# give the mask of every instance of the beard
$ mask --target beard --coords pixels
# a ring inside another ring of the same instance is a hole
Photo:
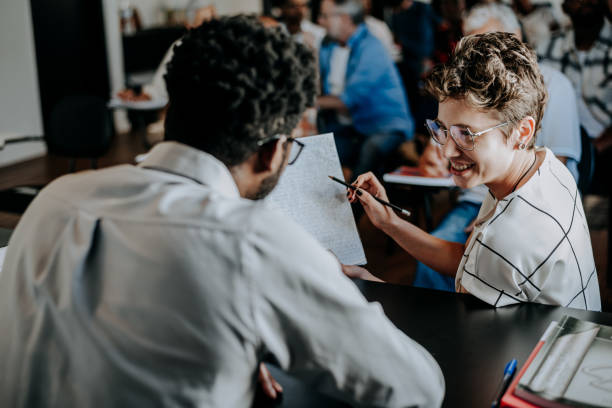
[[[254,200],[259,200],[265,198],[274,188],[278,183],[278,181],[283,170],[283,168],[279,168],[277,172],[263,179],[256,192],[247,198]]]

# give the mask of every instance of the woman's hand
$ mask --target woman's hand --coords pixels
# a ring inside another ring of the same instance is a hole
[[[378,278],[362,267],[354,265],[349,265],[341,264],[341,267],[344,274],[350,278],[354,278],[373,281],[380,282],[385,282]]]
[[[389,202],[385,189],[372,172],[368,172],[359,176],[352,185],[358,188],[355,190],[349,189],[348,199],[352,203],[359,199],[368,217],[374,226],[384,231],[395,222],[399,219],[394,210],[381,204],[371,196],[374,196]]]

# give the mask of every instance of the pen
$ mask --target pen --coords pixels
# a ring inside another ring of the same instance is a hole
[[[411,215],[410,211],[404,209],[386,201],[372,195],[373,198],[380,203],[393,209],[407,216]],[[356,187],[345,182],[337,178],[332,176],[328,176],[330,179],[343,185],[350,189],[355,190],[361,190]]]
[[[496,393],[496,398],[492,403],[491,408],[496,408],[499,406],[500,402],[514,375],[517,367],[517,359],[513,359],[507,363],[505,367],[502,381]]]

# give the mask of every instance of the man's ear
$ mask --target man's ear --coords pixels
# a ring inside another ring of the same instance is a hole
[[[535,135],[535,120],[532,116],[527,116],[521,120],[518,125],[515,131],[518,133],[518,137],[517,144],[520,145],[528,146]]]
[[[284,138],[266,144],[259,149],[257,154],[258,158],[256,165],[255,172],[265,172],[274,171],[282,164],[283,152],[283,145],[285,142]]]

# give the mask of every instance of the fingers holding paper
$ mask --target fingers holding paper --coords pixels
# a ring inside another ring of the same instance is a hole
[[[344,274],[350,278],[354,278],[373,281],[378,282],[385,282],[378,278],[371,273],[366,269],[362,267],[355,265],[347,265],[341,264],[342,270]]]

